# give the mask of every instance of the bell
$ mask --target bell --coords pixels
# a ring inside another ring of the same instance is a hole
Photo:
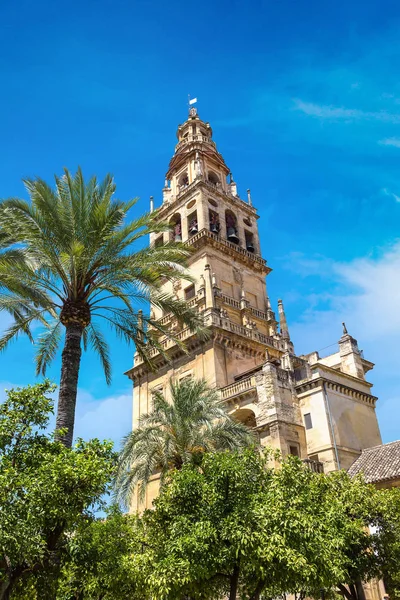
[[[239,241],[239,239],[237,235],[236,230],[234,227],[228,227],[227,232],[227,237],[229,241],[235,243],[236,245]]]
[[[210,226],[210,231],[214,233],[218,233],[219,231],[219,225],[215,223],[211,223]]]
[[[246,247],[248,252],[254,253],[254,247],[252,242],[247,242],[247,243]]]
[[[198,226],[196,221],[195,223],[191,224],[189,229],[189,233],[192,235],[198,232]]]

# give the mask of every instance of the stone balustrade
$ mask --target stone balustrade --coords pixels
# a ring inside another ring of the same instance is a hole
[[[303,463],[307,468],[316,473],[324,473],[324,466],[322,462],[313,460],[312,460],[308,458],[302,460]]]
[[[249,252],[240,246],[226,240],[218,235],[213,233],[206,229],[202,229],[187,240],[186,243],[189,245],[194,245],[203,238],[207,237],[216,241],[224,247],[237,253],[247,258],[253,262],[257,263],[263,266],[267,266],[267,261],[260,256],[256,254]]]
[[[223,400],[227,400],[248,391],[252,390],[256,388],[255,380],[254,376],[250,376],[235,383],[233,383],[220,389],[221,399]]]
[[[286,349],[282,341],[275,339],[260,332],[255,329],[248,328],[233,322],[228,318],[222,317],[215,311],[209,311],[204,316],[204,321],[205,325],[210,327],[214,326],[260,343],[267,346],[282,350]],[[174,334],[177,339],[183,342],[195,334],[188,328],[186,328],[181,331]],[[165,350],[175,345],[175,341],[167,338],[159,342]],[[278,378],[282,381],[288,381],[288,374],[285,370],[278,368]],[[135,365],[141,364],[144,361],[135,353]],[[152,349],[149,353],[149,357],[154,357],[159,353],[157,349]],[[168,315],[162,318],[166,319]],[[195,299],[190,300],[194,301]]]

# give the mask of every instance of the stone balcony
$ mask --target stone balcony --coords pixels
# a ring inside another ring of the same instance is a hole
[[[221,317],[215,309],[208,309],[204,314],[204,322],[207,327],[220,329],[227,332],[246,339],[268,348],[284,352],[285,350],[285,342],[266,335],[260,332],[255,329],[251,329],[233,322],[228,317]],[[196,334],[187,327],[173,334],[181,342],[186,342]],[[165,352],[177,346],[175,341],[166,337],[160,342]],[[143,363],[143,359],[135,352],[134,363],[134,367]],[[173,315],[165,315],[161,320],[164,325],[173,320]],[[156,349],[152,349],[149,353],[150,358],[157,356],[160,352]],[[195,306],[198,298],[193,298],[190,302]]]
[[[274,320],[274,315],[272,310],[268,310],[267,312],[262,311],[250,305],[247,305],[247,310],[255,317],[261,320],[267,321]],[[223,303],[236,309],[241,311],[241,302],[229,296],[219,292],[218,297]]]
[[[220,389],[221,400],[229,400],[241,395],[251,392],[256,391],[256,382],[254,376],[250,376],[246,378],[228,385]]]
[[[190,246],[198,247],[206,243],[210,243],[224,253],[230,255],[235,259],[246,263],[250,262],[253,266],[263,270],[266,275],[273,269],[267,266],[267,261],[259,255],[250,252],[238,245],[228,241],[218,234],[213,233],[207,229],[202,229],[187,240],[185,243]]]

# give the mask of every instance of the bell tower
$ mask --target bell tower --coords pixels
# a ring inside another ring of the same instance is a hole
[[[294,385],[293,371],[301,359],[295,357],[282,302],[279,303],[279,325],[268,298],[266,279],[271,270],[262,256],[257,222],[258,216],[248,189],[244,199],[239,196],[237,186],[229,169],[213,141],[211,125],[201,120],[195,108],[190,108],[188,118],[177,130],[178,142],[168,168],[162,193],[162,204],[156,209],[158,218],[171,224],[169,232],[151,235],[150,244],[162,244],[171,239],[185,243],[193,249],[189,262],[190,273],[196,283],[180,281],[165,283],[165,291],[176,295],[202,314],[211,331],[211,337],[207,342],[201,341],[188,329],[180,329],[171,314],[163,314],[156,308],[152,308],[154,317],[176,329],[180,339],[186,344],[187,354],[170,340],[164,340],[168,359],[154,353],[156,371],[150,371],[137,354],[134,359],[134,366],[127,373],[134,383],[133,428],[137,425],[140,415],[150,410],[154,391],[161,390],[168,398],[168,384],[171,379],[178,380],[188,377],[205,378],[211,386],[215,386],[235,417],[254,428],[262,444],[272,445],[284,454],[292,453],[307,458],[305,433]],[[158,488],[156,475],[154,484],[148,487],[146,505],[150,506]]]

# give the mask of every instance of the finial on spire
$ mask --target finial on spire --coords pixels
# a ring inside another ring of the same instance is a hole
[[[150,212],[152,213],[154,210],[154,197],[152,196],[150,196]]]
[[[247,189],[247,193],[248,203],[251,207],[252,203],[250,189]]]
[[[280,325],[280,331],[282,338],[288,339],[289,341],[290,337],[287,322],[285,313],[282,300],[280,299],[278,302],[279,321]]]
[[[348,335],[348,330],[347,330],[345,322],[342,323],[343,329],[343,335]]]

